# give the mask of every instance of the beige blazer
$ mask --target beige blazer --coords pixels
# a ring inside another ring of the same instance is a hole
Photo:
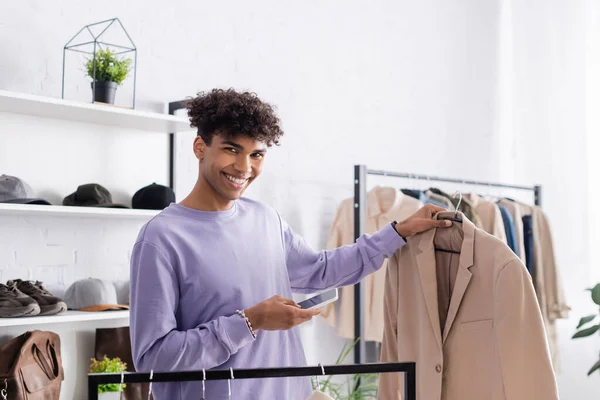
[[[470,201],[481,221],[482,227],[486,232],[500,239],[503,243],[507,243],[507,239],[504,224],[500,210],[496,204],[485,200],[480,196],[474,193],[466,195],[466,198]]]
[[[519,258],[501,241],[474,226],[470,221],[463,217],[463,224],[455,223],[452,228],[428,231],[410,238],[407,244],[395,253],[388,263],[385,296],[385,328],[381,362],[415,361],[417,368],[417,398],[421,400],[558,400],[558,393],[542,318],[529,274]],[[403,399],[404,387],[402,373],[380,375],[378,400]],[[438,299],[447,288],[445,280],[438,285],[438,275],[455,276],[447,309],[439,306],[445,298]],[[434,246],[456,250],[460,248],[460,255],[436,252]],[[443,328],[440,322],[441,314],[447,314]]]
[[[407,218],[423,206],[421,202],[409,196],[404,195],[401,191],[395,188],[378,186],[369,191],[367,198],[368,207],[364,233],[372,234],[384,228],[388,224],[395,220],[399,222]],[[361,283],[365,285],[364,316],[364,340],[373,341],[381,342],[383,337],[383,304],[387,259],[382,268],[373,274],[366,277]],[[344,338],[354,339],[354,286],[342,287],[339,301],[328,305],[322,310],[322,315],[333,326],[337,326],[338,335]],[[327,246],[330,249],[354,243],[354,210],[353,199],[345,199],[339,207],[331,231]],[[336,313],[336,303],[339,303],[339,313]]]

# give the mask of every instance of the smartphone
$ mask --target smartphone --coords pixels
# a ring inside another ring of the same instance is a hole
[[[298,303],[299,306],[303,309],[309,309],[320,308],[327,304],[334,302],[338,299],[338,289],[333,289],[314,296]]]

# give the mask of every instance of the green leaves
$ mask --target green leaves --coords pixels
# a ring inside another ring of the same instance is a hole
[[[599,370],[600,372],[600,359],[590,370],[587,375],[589,376],[597,370]]]
[[[127,364],[121,361],[119,357],[110,359],[105,356],[103,360],[99,361],[94,358],[91,359],[92,362],[89,368],[89,373],[114,373],[125,372],[127,369]],[[117,384],[102,384],[98,386],[98,393],[111,392],[119,392],[119,386],[125,389],[126,385],[124,383],[123,385]]]
[[[590,289],[592,298],[595,304],[600,305],[600,284],[599,282],[594,288]]]
[[[95,58],[95,75],[96,81],[109,81],[116,82],[119,86],[125,80],[130,70],[132,59],[118,59],[116,55],[109,49],[101,49],[96,51]],[[86,68],[89,77],[94,78],[94,58],[86,60]]]
[[[590,336],[595,333],[600,329],[600,325],[594,325],[594,326],[582,330],[575,333],[572,338],[574,339],[576,338],[580,338]]]
[[[590,315],[580,319],[580,321],[576,329],[578,329],[584,325],[592,321],[596,318],[596,315]]]

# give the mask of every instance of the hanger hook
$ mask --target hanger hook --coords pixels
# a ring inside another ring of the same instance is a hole
[[[149,387],[148,398],[146,399],[150,400],[152,391],[152,386],[153,374],[153,370],[150,371],[149,383]]]
[[[203,375],[202,388],[202,400],[206,400],[205,394],[205,390],[206,372],[204,368],[202,370]]]
[[[230,399],[231,397],[231,380],[235,379],[234,378],[233,370],[230,366],[230,370],[231,378],[232,379],[228,380],[228,393]]]
[[[453,198],[455,198],[459,197],[459,201],[455,209],[455,217],[457,217],[458,213],[460,210],[460,206],[462,202],[463,198],[462,194],[460,190],[459,190],[454,194]]]
[[[7,391],[8,387],[7,378],[5,378],[4,381],[4,385],[5,387],[1,390],[0,391],[0,395],[2,396],[3,400],[7,400],[8,399],[7,395]]]
[[[122,399],[123,386],[124,382],[124,371],[121,371],[121,381],[119,386],[119,390],[120,396],[119,394],[119,399]]]
[[[317,385],[318,390],[321,390],[321,386],[319,381],[319,377],[317,374],[315,377]],[[319,362],[318,366],[322,369],[321,370],[323,376],[325,375],[325,371],[323,366]]]

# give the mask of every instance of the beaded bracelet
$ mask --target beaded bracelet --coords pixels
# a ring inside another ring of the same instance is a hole
[[[250,332],[254,339],[258,338],[257,337],[257,335],[252,326],[250,321],[243,310],[236,310],[236,314],[243,318],[245,321]]]

